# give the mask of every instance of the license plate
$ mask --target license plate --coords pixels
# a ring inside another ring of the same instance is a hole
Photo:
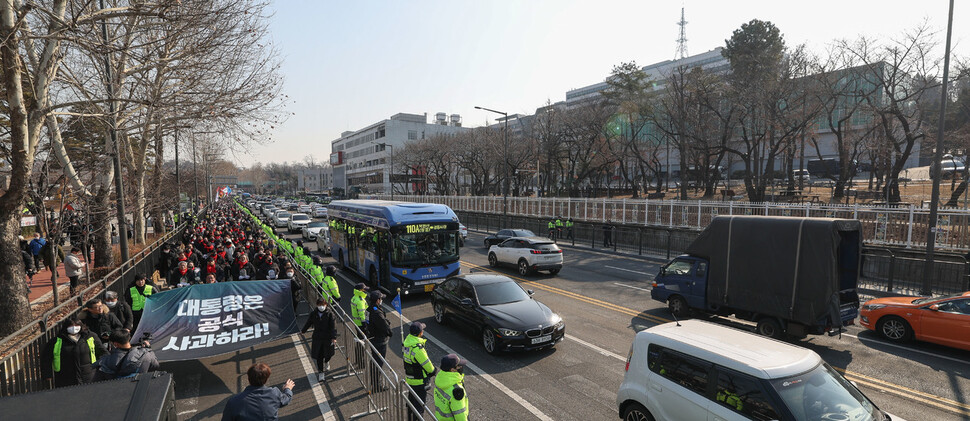
[[[430,284],[424,285],[424,291],[427,292],[431,292],[436,284],[432,284],[434,283]]]
[[[547,335],[536,338],[533,338],[531,341],[532,344],[537,344],[550,341],[552,339],[552,335],[550,334],[551,335]]]

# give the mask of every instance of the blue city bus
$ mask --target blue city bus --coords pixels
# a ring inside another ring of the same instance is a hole
[[[328,206],[328,218],[331,222],[330,236],[331,254],[342,268],[352,270],[367,280],[371,288],[379,288],[393,295],[400,289],[402,295],[431,291],[435,284],[460,273],[459,250],[460,233],[457,215],[447,205],[371,200],[342,200],[331,202]]]

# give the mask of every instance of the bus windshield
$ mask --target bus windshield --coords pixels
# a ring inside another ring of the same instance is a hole
[[[396,234],[393,241],[392,258],[392,266],[412,267],[452,263],[458,261],[459,257],[457,245],[457,231],[445,231],[444,232],[409,234]]]

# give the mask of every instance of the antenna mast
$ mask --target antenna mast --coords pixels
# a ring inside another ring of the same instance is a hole
[[[679,37],[677,40],[677,49],[675,57],[677,60],[685,58],[688,56],[686,32],[686,26],[687,22],[685,18],[684,8],[682,6],[681,15],[681,19],[677,24],[679,27]]]

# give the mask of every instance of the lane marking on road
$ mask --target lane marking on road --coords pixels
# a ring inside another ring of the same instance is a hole
[[[313,366],[306,353],[299,333],[290,335],[299,358],[307,375],[306,377],[324,420],[329,421],[336,421],[336,420],[322,387],[317,378],[317,373],[313,370]]]
[[[855,335],[845,333],[842,335],[854,338],[860,341],[866,341],[873,342],[903,350],[917,353],[937,358],[943,359],[962,364],[970,364],[967,360],[964,360],[917,349],[911,348],[888,342],[871,338],[859,337]]]
[[[848,371],[838,367],[833,367],[838,371],[844,374],[847,379],[879,390],[888,393],[904,398],[917,401],[934,407],[960,415],[966,416],[970,416],[970,405],[958,402],[945,398],[870,377],[861,374]]]
[[[646,276],[652,275],[651,273],[647,273],[645,272],[628,269],[623,268],[614,266],[604,265],[604,267],[612,269],[617,270],[634,273],[644,275],[648,275]]]
[[[922,392],[892,383],[868,377],[859,373],[849,371],[844,368],[833,366],[837,370],[861,384],[864,383],[872,387],[889,392],[900,397],[907,398],[961,415],[970,415],[969,405],[963,404],[943,397]],[[660,317],[641,314],[632,309],[607,303],[591,298],[536,282],[510,275],[488,268],[465,262],[461,263],[466,266],[504,275],[522,282],[531,286],[619,312],[625,314],[631,315],[657,323],[655,319],[664,320],[660,324],[671,321]]]
[[[479,377],[500,390],[510,398],[518,403],[539,419],[543,421],[553,421],[553,419],[538,409],[525,399],[488,374],[481,368],[469,361],[465,366],[477,373]],[[440,346],[446,353],[460,355],[444,343],[425,331],[424,337]],[[412,322],[406,316],[400,315],[403,321],[409,324]]]
[[[613,284],[624,287],[638,290],[648,292],[650,292],[650,290],[648,289],[638,287],[624,284],[615,282]]]
[[[590,348],[602,355],[614,358],[625,362],[627,358],[625,358],[620,355],[580,339],[574,336],[568,334],[564,336],[568,339]]]

